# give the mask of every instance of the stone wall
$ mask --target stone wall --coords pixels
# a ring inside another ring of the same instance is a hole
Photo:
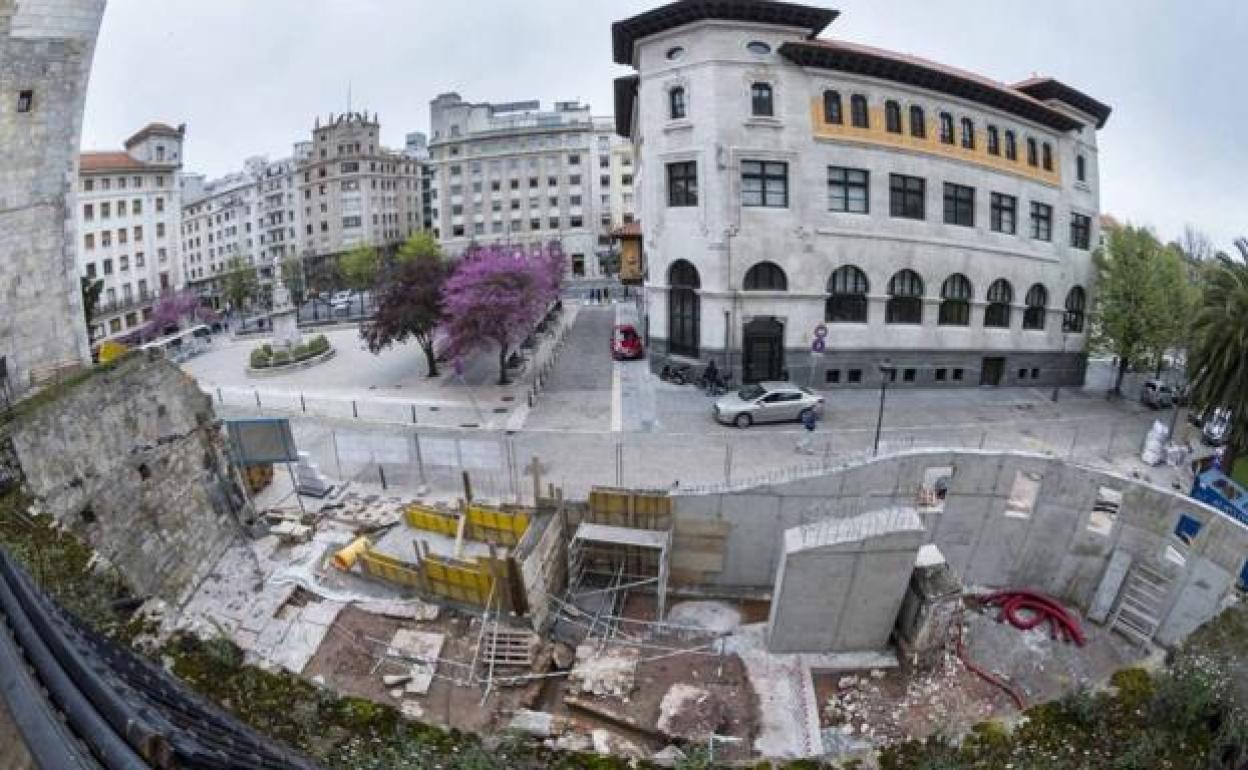
[[[84,538],[106,560],[117,567],[132,588],[141,595],[158,595],[174,603],[204,577],[230,543],[243,537],[240,516],[251,513],[227,461],[222,432],[209,400],[180,369],[156,354],[134,354],[110,370],[96,370],[83,381],[30,402],[9,425],[0,430],[0,458],[8,458],[39,509]]]
[[[772,590],[783,551],[784,530],[830,518],[843,518],[882,508],[916,505],[930,470],[942,469],[951,479],[942,505],[917,508],[927,529],[926,540],[938,547],[962,582],[969,587],[1021,587],[1047,592],[1086,610],[1092,603],[1114,553],[1123,551],[1136,561],[1157,565],[1173,573],[1174,585],[1166,601],[1156,639],[1168,645],[1179,640],[1217,613],[1248,560],[1248,528],[1186,495],[1121,476],[1040,455],[962,451],[935,451],[908,453],[844,466],[786,483],[707,494],[690,494],[673,497],[673,582],[731,592]],[[1121,505],[1113,516],[1094,512],[1094,505],[1104,489],[1121,495]],[[1188,544],[1174,534],[1181,516],[1188,516],[1201,524],[1198,535]]]
[[[104,0],[0,0],[0,146],[5,150],[0,156],[0,358],[4,358],[10,390],[17,396],[33,383],[90,359],[75,259],[75,236],[71,212],[84,102],[96,37],[104,9]],[[19,95],[26,90],[34,94],[29,111],[18,112]]]

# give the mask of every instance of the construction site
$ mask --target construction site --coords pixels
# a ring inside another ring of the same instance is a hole
[[[1025,708],[1103,684],[1124,667],[1150,666],[1233,600],[1248,557],[1248,527],[1175,490],[1045,455],[978,451],[916,451],[844,464],[814,463],[778,482],[696,491],[595,488],[586,499],[569,499],[531,464],[523,501],[482,499],[465,471],[459,495],[411,495],[329,478],[292,445],[284,420],[218,421],[192,381],[162,359],[135,357],[11,421],[5,430],[4,477],[21,485],[38,510],[79,536],[146,601],[140,610],[154,643],[182,634],[235,644],[252,666],[293,674],[323,689],[392,707],[410,721],[484,735],[525,735],[547,748],[674,763],[695,750],[719,763],[806,758],[870,758],[883,747],[940,734],[957,738],[983,722],[1011,723]],[[64,429],[88,411],[107,446],[85,446]]]

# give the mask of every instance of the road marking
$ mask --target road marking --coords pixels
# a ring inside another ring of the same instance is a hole
[[[622,432],[623,415],[622,410],[622,361],[613,361],[611,408],[611,432]],[[615,325],[620,324],[620,305],[614,307]]]

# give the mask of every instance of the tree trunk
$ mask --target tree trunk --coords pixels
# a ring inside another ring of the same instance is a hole
[[[1122,394],[1121,387],[1129,366],[1129,358],[1125,355],[1119,357],[1119,365],[1113,390],[1116,395],[1121,396]]]
[[[501,385],[505,385],[509,384],[507,377],[507,355],[508,351],[507,346],[500,344],[499,357],[499,366],[500,372],[498,384]]]
[[[434,342],[432,338],[420,341],[420,345],[425,355],[427,366],[427,377],[432,378],[438,376],[438,372]]]

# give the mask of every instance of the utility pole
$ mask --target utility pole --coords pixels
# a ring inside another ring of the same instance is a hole
[[[874,441],[873,457],[877,457],[879,448],[886,397],[887,384],[891,376],[895,375],[897,368],[886,361],[878,366],[881,378],[880,402]]]

